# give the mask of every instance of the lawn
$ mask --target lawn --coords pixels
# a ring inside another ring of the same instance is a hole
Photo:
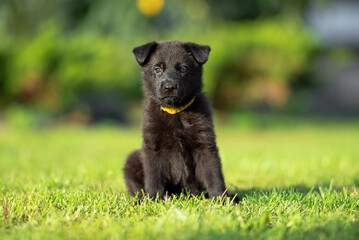
[[[166,201],[144,201],[139,204],[126,193],[122,170],[126,156],[130,151],[141,146],[140,130],[106,126],[90,127],[59,127],[36,130],[0,127],[0,239],[185,239],[359,239],[359,124],[351,122],[341,123],[308,123],[275,125],[262,127],[220,126],[215,129],[227,185],[231,185],[230,191],[238,194],[242,200],[238,205],[216,203],[204,198],[184,195],[173,197]]]

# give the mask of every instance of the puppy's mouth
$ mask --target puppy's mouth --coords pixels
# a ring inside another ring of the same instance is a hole
[[[162,104],[166,106],[170,106],[170,107],[179,105],[182,99],[178,96],[165,96],[161,97],[158,97],[158,99]]]

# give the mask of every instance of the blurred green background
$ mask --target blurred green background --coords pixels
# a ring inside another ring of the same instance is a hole
[[[142,97],[140,69],[131,53],[133,48],[146,42],[173,39],[211,45],[212,51],[204,72],[205,90],[220,118],[226,120],[237,114],[254,112],[300,116],[359,116],[359,77],[358,52],[359,46],[358,27],[359,5],[354,1],[295,0],[291,1],[237,0],[218,1],[212,0],[123,0],[119,1],[111,0],[2,0],[0,5],[0,121],[18,125],[34,125],[65,123],[77,123],[84,124],[108,121],[124,124],[136,124],[140,122]]]

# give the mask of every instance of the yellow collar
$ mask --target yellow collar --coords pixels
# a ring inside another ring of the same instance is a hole
[[[175,114],[180,112],[186,109],[187,108],[194,102],[195,98],[196,97],[192,98],[190,102],[186,104],[185,105],[178,108],[162,107],[161,105],[161,110],[166,112],[170,114]]]

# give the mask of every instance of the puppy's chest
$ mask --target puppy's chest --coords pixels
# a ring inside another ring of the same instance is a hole
[[[157,143],[159,148],[172,149],[178,153],[184,152],[189,153],[194,148],[199,147],[199,140],[201,131],[201,127],[195,122],[191,119],[183,118],[178,117],[178,118],[172,120],[164,123],[162,128],[158,136],[158,141]]]
[[[201,115],[197,114],[186,113],[181,115],[162,115],[160,118],[152,119],[144,127],[145,146],[153,150],[162,152],[165,151],[177,154],[191,154],[195,150],[204,146],[211,146],[214,142],[214,135],[211,127],[212,127],[210,120]]]

